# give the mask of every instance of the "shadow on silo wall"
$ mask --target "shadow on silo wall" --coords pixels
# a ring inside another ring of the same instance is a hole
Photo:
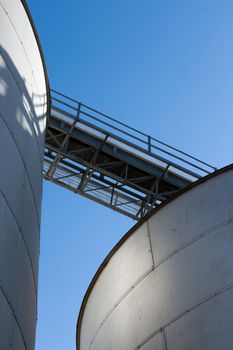
[[[37,313],[37,296],[40,218],[41,204],[44,136],[47,107],[47,96],[45,76],[40,74],[43,69],[40,55],[34,57],[35,67],[30,66],[30,54],[25,49],[24,40],[31,40],[35,46],[36,40],[26,13],[20,1],[9,1],[0,2],[0,21],[1,25],[0,40],[0,138],[1,160],[0,183],[0,331],[0,349],[27,350],[33,350],[35,343],[35,332]],[[20,36],[20,29],[22,25],[26,38]],[[16,12],[18,19],[18,23],[12,22]],[[35,78],[39,69],[39,83]]]

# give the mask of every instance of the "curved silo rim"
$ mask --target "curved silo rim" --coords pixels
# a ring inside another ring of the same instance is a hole
[[[21,0],[21,2],[27,15],[32,29],[35,37],[40,54],[43,67],[45,80],[46,84],[47,100],[47,121],[50,114],[51,106],[50,86],[49,82],[48,73],[46,65],[45,58],[43,53],[42,46],[40,41],[39,36],[37,32],[36,27],[34,23],[33,18],[30,11],[28,6],[26,0]]]
[[[80,350],[80,342],[81,328],[82,320],[85,308],[90,294],[99,276],[110,260],[115,253],[121,246],[131,235],[134,231],[146,221],[149,217],[157,212],[162,208],[178,197],[199,185],[218,175],[233,169],[233,163],[226,166],[202,178],[197,181],[192,183],[172,196],[150,212],[146,215],[131,228],[120,240],[113,248],[104,260],[98,269],[89,285],[82,302],[77,322],[76,331],[76,350]]]

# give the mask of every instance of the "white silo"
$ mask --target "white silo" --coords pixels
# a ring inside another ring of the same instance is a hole
[[[231,350],[233,346],[233,200],[233,166],[231,165],[196,182],[159,207],[132,228],[115,247],[98,270],[87,292],[82,305],[77,326],[77,350],[130,350],[134,349],[151,350]]]
[[[0,0],[0,138],[1,160],[0,183],[0,349],[29,350],[34,349],[37,311],[37,290],[40,222],[42,183],[42,175],[44,136],[48,106],[48,82],[40,46],[31,17],[25,2],[17,0]]]

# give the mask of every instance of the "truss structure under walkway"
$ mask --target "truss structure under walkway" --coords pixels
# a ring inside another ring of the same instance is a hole
[[[137,220],[141,218],[150,210],[187,185],[203,176],[217,169],[208,164],[160,141],[94,109],[53,90],[51,91],[52,101],[51,115],[48,121],[44,157],[44,178],[95,201]]]

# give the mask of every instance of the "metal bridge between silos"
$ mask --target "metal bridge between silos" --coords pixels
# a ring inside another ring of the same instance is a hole
[[[191,183],[217,169],[212,166],[192,156],[129,126],[90,107],[51,89],[51,112],[48,120],[45,144],[43,175],[45,179],[113,209],[134,219],[139,220],[149,211],[174,194]]]

